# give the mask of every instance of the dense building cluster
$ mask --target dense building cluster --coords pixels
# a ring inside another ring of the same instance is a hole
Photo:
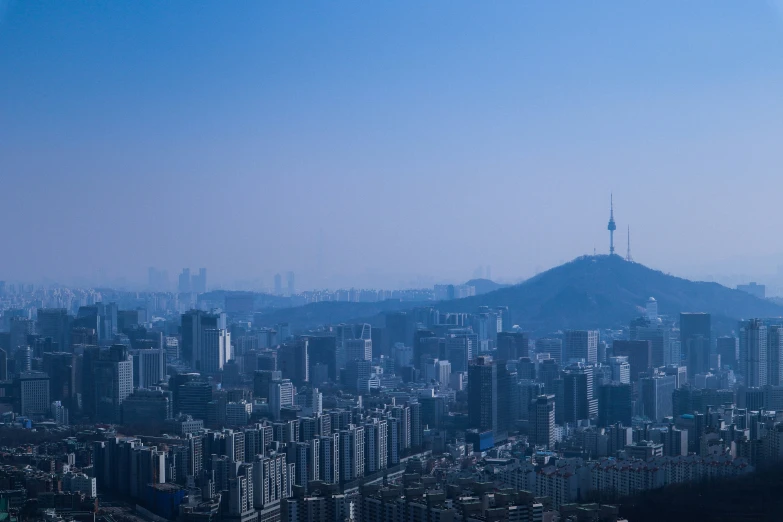
[[[46,443],[10,445],[0,455],[0,506],[13,516],[25,509],[77,519],[99,514],[102,496],[163,518],[197,522],[215,520],[308,522],[312,520],[396,521],[403,520],[619,520],[614,504],[629,495],[674,484],[737,476],[783,459],[783,320],[753,319],[740,322],[732,335],[717,336],[708,313],[684,313],[667,317],[653,297],[639,307],[645,312],[622,328],[527,333],[516,326],[509,307],[479,307],[471,312],[453,312],[449,302],[384,313],[365,322],[311,326],[281,321],[270,324],[263,309],[264,297],[246,293],[205,293],[206,273],[182,272],[179,293],[147,293],[2,286],[0,348],[0,427],[11,438],[26,431],[47,437]],[[471,288],[435,288],[448,299],[473,294]],[[279,294],[294,293],[292,275],[287,290],[280,283]]]

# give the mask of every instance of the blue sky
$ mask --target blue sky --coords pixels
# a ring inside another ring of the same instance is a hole
[[[618,232],[631,225],[634,258],[651,266],[692,276],[734,272],[764,273],[783,263],[779,241],[783,115],[783,11],[777,3],[748,1],[568,2],[82,2],[0,0],[0,220],[4,225],[0,278],[26,280],[119,277],[142,281],[150,264],[176,272],[181,266],[207,266],[215,284],[258,279],[268,286],[275,271],[296,270],[301,286],[395,286],[416,281],[468,279],[478,265],[491,265],[494,278],[518,279],[585,253],[607,250],[608,192],[614,191]],[[624,252],[624,233],[616,242]]]

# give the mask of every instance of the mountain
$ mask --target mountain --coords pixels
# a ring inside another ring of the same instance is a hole
[[[484,294],[503,288],[508,285],[500,284],[488,279],[479,278],[470,280],[465,283],[466,286],[474,286],[476,295],[480,295]]]
[[[532,331],[547,331],[566,328],[626,327],[631,319],[640,315],[648,298],[653,296],[658,302],[659,314],[673,317],[682,312],[707,312],[712,314],[716,329],[726,331],[736,327],[736,320],[752,317],[783,317],[783,306],[710,282],[695,282],[654,270],[637,263],[629,262],[616,256],[584,256],[540,274],[518,285],[504,288],[479,296],[441,303],[441,311],[454,312],[467,312],[476,310],[480,306],[508,306],[514,323]]]
[[[435,306],[442,312],[474,312],[481,306],[495,307],[508,306],[513,323],[531,332],[545,334],[562,329],[617,328],[628,325],[630,320],[642,314],[644,305],[650,296],[658,301],[659,313],[675,319],[680,312],[707,312],[712,314],[713,328],[721,334],[730,332],[743,317],[783,317],[783,306],[716,283],[691,281],[648,268],[616,256],[584,256],[540,274],[520,284],[501,288],[481,295],[451,301],[418,303],[387,301],[379,303],[322,303],[273,312],[264,318],[264,324],[288,321],[296,328],[361,320],[383,325],[382,314],[390,311],[410,309],[416,306]]]

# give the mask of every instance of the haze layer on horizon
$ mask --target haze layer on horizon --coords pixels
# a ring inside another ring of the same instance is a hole
[[[516,281],[580,255],[608,251],[609,193],[614,192],[617,250],[624,256],[629,225],[635,260],[677,274],[703,279],[717,273],[770,274],[783,260],[777,238],[783,125],[783,22],[777,3],[728,1],[620,3],[616,2],[439,2],[341,3],[25,2],[0,1],[0,220],[4,225],[0,280],[107,278],[144,282],[148,265],[168,269],[172,281],[181,267],[208,267],[211,283],[260,282],[269,287],[273,273],[295,271],[299,288],[345,285],[387,287],[469,279],[478,266],[490,266],[493,279]]]

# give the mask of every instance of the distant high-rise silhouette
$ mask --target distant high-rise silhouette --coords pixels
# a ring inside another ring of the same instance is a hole
[[[613,234],[616,229],[616,226],[613,215],[613,197],[614,196],[610,195],[610,217],[607,228],[610,234],[610,255],[613,255],[615,252],[613,238]]]
[[[289,296],[294,296],[296,292],[295,289],[295,276],[294,272],[290,271],[286,274],[287,280],[287,292]]]
[[[689,379],[693,378],[694,375],[707,371],[709,364],[709,356],[711,344],[711,316],[707,313],[680,313],[680,329],[681,349],[687,362],[686,362]]]

